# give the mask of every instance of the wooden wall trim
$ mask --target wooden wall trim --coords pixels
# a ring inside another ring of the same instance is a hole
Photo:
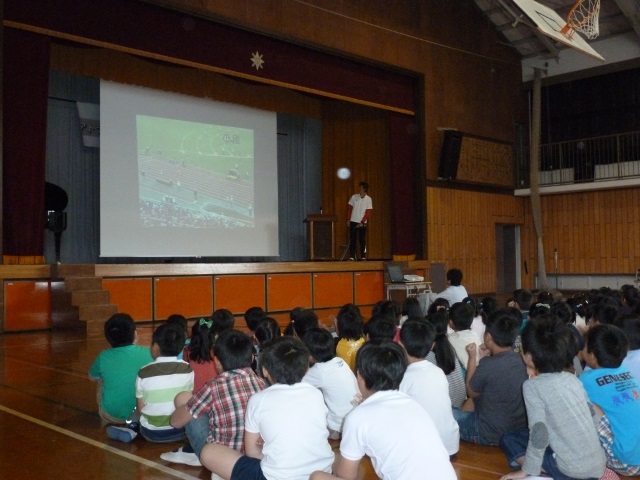
[[[383,271],[385,262],[380,261],[368,261],[364,262],[274,262],[252,263],[217,263],[195,264],[96,264],[96,275],[104,278],[115,277],[160,276],[195,275],[255,274],[282,273],[348,272],[365,271]],[[425,260],[408,261],[407,267],[411,269],[429,269],[429,262]]]

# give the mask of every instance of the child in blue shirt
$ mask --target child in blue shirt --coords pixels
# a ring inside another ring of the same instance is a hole
[[[640,385],[626,366],[621,364],[628,351],[628,341],[623,331],[619,328],[609,324],[598,324],[588,330],[584,358],[591,370],[585,371],[580,377],[590,401],[601,409],[599,421],[597,427],[601,443],[605,450],[609,468],[625,476],[640,475]]]

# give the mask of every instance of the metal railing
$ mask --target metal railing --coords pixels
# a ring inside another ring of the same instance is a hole
[[[617,180],[635,177],[640,177],[640,131],[547,144],[540,146],[540,186],[558,185],[609,180]],[[529,147],[524,147],[516,150],[517,180],[517,188],[529,188]]]

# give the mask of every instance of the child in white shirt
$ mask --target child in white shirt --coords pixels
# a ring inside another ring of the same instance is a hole
[[[457,359],[466,371],[468,360],[468,355],[466,346],[474,342],[477,347],[476,351],[479,351],[482,340],[476,333],[471,330],[471,326],[474,318],[474,309],[469,305],[459,302],[451,306],[449,313],[450,326],[454,331],[448,334],[449,340],[455,351]],[[479,359],[476,357],[476,366]]]
[[[210,443],[204,446],[200,455],[200,462],[216,475],[226,479],[235,478],[286,478],[290,480],[307,480],[312,472],[319,470],[329,472],[335,456],[328,441],[326,418],[328,411],[321,393],[316,387],[301,381],[308,369],[310,353],[300,339],[286,336],[275,340],[261,351],[260,369],[272,386],[251,396],[248,403],[245,418],[245,433],[244,437],[245,455],[224,445]]]
[[[442,441],[450,457],[454,457],[458,451],[460,438],[458,425],[453,416],[451,401],[449,395],[449,385],[443,370],[425,359],[431,350],[435,338],[436,332],[432,324],[424,320],[409,320],[403,324],[400,334],[400,343],[407,353],[409,365],[400,385],[400,391],[407,394],[421,404],[433,420]]]
[[[319,388],[322,393],[329,412],[327,418],[327,423],[329,431],[329,438],[336,440],[340,438],[345,415],[350,412],[357,401],[358,389],[355,375],[344,360],[336,356],[335,340],[331,333],[325,329],[313,328],[304,335],[303,341],[311,353],[311,366],[305,375],[302,381]]]
[[[333,466],[333,475],[316,470],[309,480],[357,479],[360,461],[366,455],[370,457],[374,469],[379,478],[386,480],[431,478],[441,480],[453,480],[457,478],[439,434],[430,416],[415,400],[398,390],[407,366],[406,354],[400,346],[391,342],[380,344],[365,344],[358,352],[356,360],[357,381],[364,401],[346,416],[339,456]]]

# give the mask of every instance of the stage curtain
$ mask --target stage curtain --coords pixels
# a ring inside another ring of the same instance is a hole
[[[99,83],[97,79],[51,71],[49,86],[50,95],[48,113],[46,179],[64,189],[68,193],[69,203],[67,209],[67,228],[62,235],[61,248],[61,262],[66,263],[97,263],[99,255],[99,149],[83,146],[76,101],[98,104],[99,100]],[[52,264],[55,260],[55,238],[53,232],[45,231],[45,258]]]
[[[278,184],[279,248],[281,261],[309,261],[306,236],[306,225],[303,221],[309,213],[319,213],[322,205],[322,182],[321,178],[322,165],[321,136],[322,126],[320,120],[294,116],[278,114]]]
[[[390,114],[390,179],[393,196],[392,234],[393,255],[406,255],[417,254],[418,258],[424,258],[425,253],[423,236],[424,222],[419,213],[425,211],[423,207],[423,193],[424,175],[418,155],[418,129],[413,117],[396,114]]]
[[[44,199],[46,143],[47,108],[49,61],[49,41],[47,37],[4,27],[3,64],[3,189],[3,249],[4,261],[12,263],[42,263],[44,259],[44,226],[45,222]]]
[[[321,102],[318,98],[305,95],[289,89],[265,85],[260,85],[214,73],[141,58],[119,52],[104,49],[53,43],[51,49],[51,69],[126,84],[189,95],[237,104],[259,109],[315,118],[321,118]]]

